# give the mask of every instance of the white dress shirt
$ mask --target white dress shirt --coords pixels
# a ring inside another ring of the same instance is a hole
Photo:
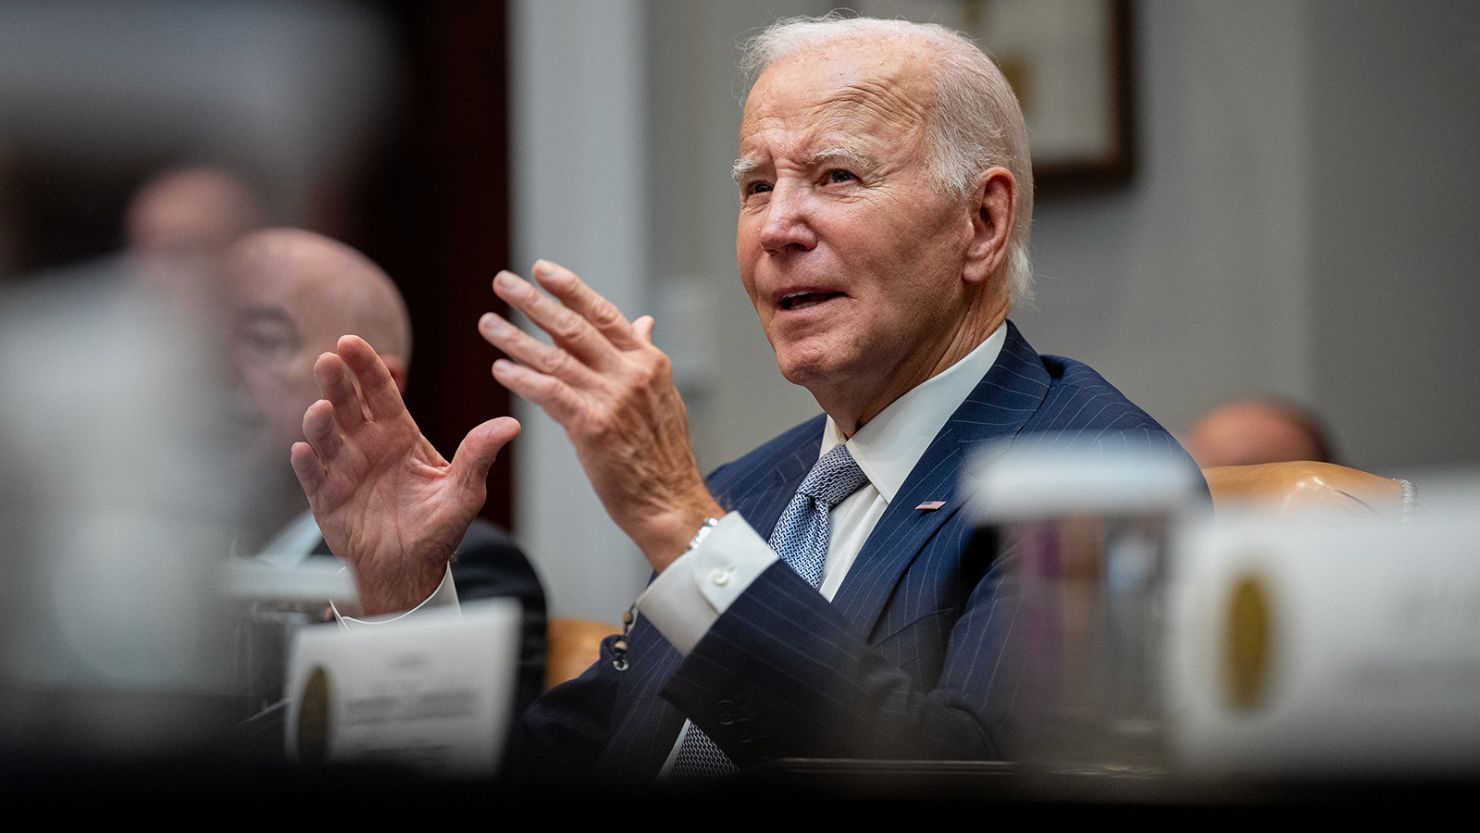
[[[817,459],[843,443],[867,477],[867,482],[829,512],[829,542],[819,592],[831,602],[868,537],[936,435],[993,365],[1005,341],[1006,323],[955,364],[905,393],[846,439],[830,416],[826,421]],[[700,543],[663,570],[636,603],[640,611],[682,654],[688,654],[731,603],[765,570],[779,558],[738,512],[729,512]],[[658,776],[667,777],[693,724],[686,719]]]
[[[1005,324],[958,362],[905,393],[846,440],[830,416],[826,422],[817,458],[844,442],[869,481],[830,511],[829,543],[819,592],[831,602],[872,530],[937,434],[995,362],[1005,341]],[[687,654],[735,599],[778,557],[737,512],[726,514],[700,545],[681,556],[657,577],[637,602],[638,608],[680,652]]]

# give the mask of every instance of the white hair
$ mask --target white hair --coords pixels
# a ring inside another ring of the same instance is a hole
[[[939,25],[846,16],[834,11],[822,17],[796,17],[779,20],[743,44],[742,67],[751,83],[770,65],[793,54],[844,41],[865,39],[908,40],[929,50],[936,98],[929,129],[930,158],[927,166],[947,194],[956,199],[967,199],[981,173],[996,165],[1011,171],[1018,188],[1018,215],[1011,237],[1005,269],[1010,300],[1017,302],[1032,298],[1032,274],[1028,251],[1033,195],[1033,182],[1026,127],[1017,98],[996,64],[967,36]]]

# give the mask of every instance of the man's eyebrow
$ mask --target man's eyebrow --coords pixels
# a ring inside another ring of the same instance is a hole
[[[733,163],[731,172],[733,180],[738,184],[744,178],[761,166],[760,162],[752,158],[739,158]]]
[[[872,159],[855,147],[841,144],[822,148],[812,154],[807,161],[808,167],[815,167],[827,163],[843,162],[851,166],[864,168],[873,167]]]
[[[865,168],[873,167],[873,159],[854,146],[838,144],[820,149],[810,155],[806,161],[806,166],[811,168],[828,163],[842,162],[854,167]],[[749,158],[739,158],[732,165],[732,178],[738,183],[744,178],[762,166],[762,162]]]

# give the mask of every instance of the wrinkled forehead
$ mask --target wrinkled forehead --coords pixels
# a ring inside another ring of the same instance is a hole
[[[756,150],[752,146],[767,132],[782,130],[791,133],[821,134],[834,133],[888,140],[914,140],[924,131],[935,101],[928,57],[901,44],[877,40],[855,40],[807,49],[776,61],[758,78],[747,100],[740,132],[740,155]]]

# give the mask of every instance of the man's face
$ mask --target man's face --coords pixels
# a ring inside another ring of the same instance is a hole
[[[303,413],[320,396],[313,374],[313,366],[320,353],[333,350],[339,334],[350,331],[337,314],[345,302],[328,291],[333,280],[317,274],[307,264],[251,253],[233,259],[227,268],[232,305],[232,356],[236,374],[236,403],[244,454],[265,466],[285,466],[292,443],[301,438]]]
[[[947,197],[926,168],[927,122],[934,99],[929,77],[913,54],[899,46],[875,42],[843,43],[790,56],[772,65],[757,82],[748,99],[741,129],[737,178],[742,199],[737,232],[738,269],[785,377],[820,396],[847,387],[881,392],[884,405],[930,375],[940,359],[952,349],[966,305],[961,271],[972,232],[972,211]]]

